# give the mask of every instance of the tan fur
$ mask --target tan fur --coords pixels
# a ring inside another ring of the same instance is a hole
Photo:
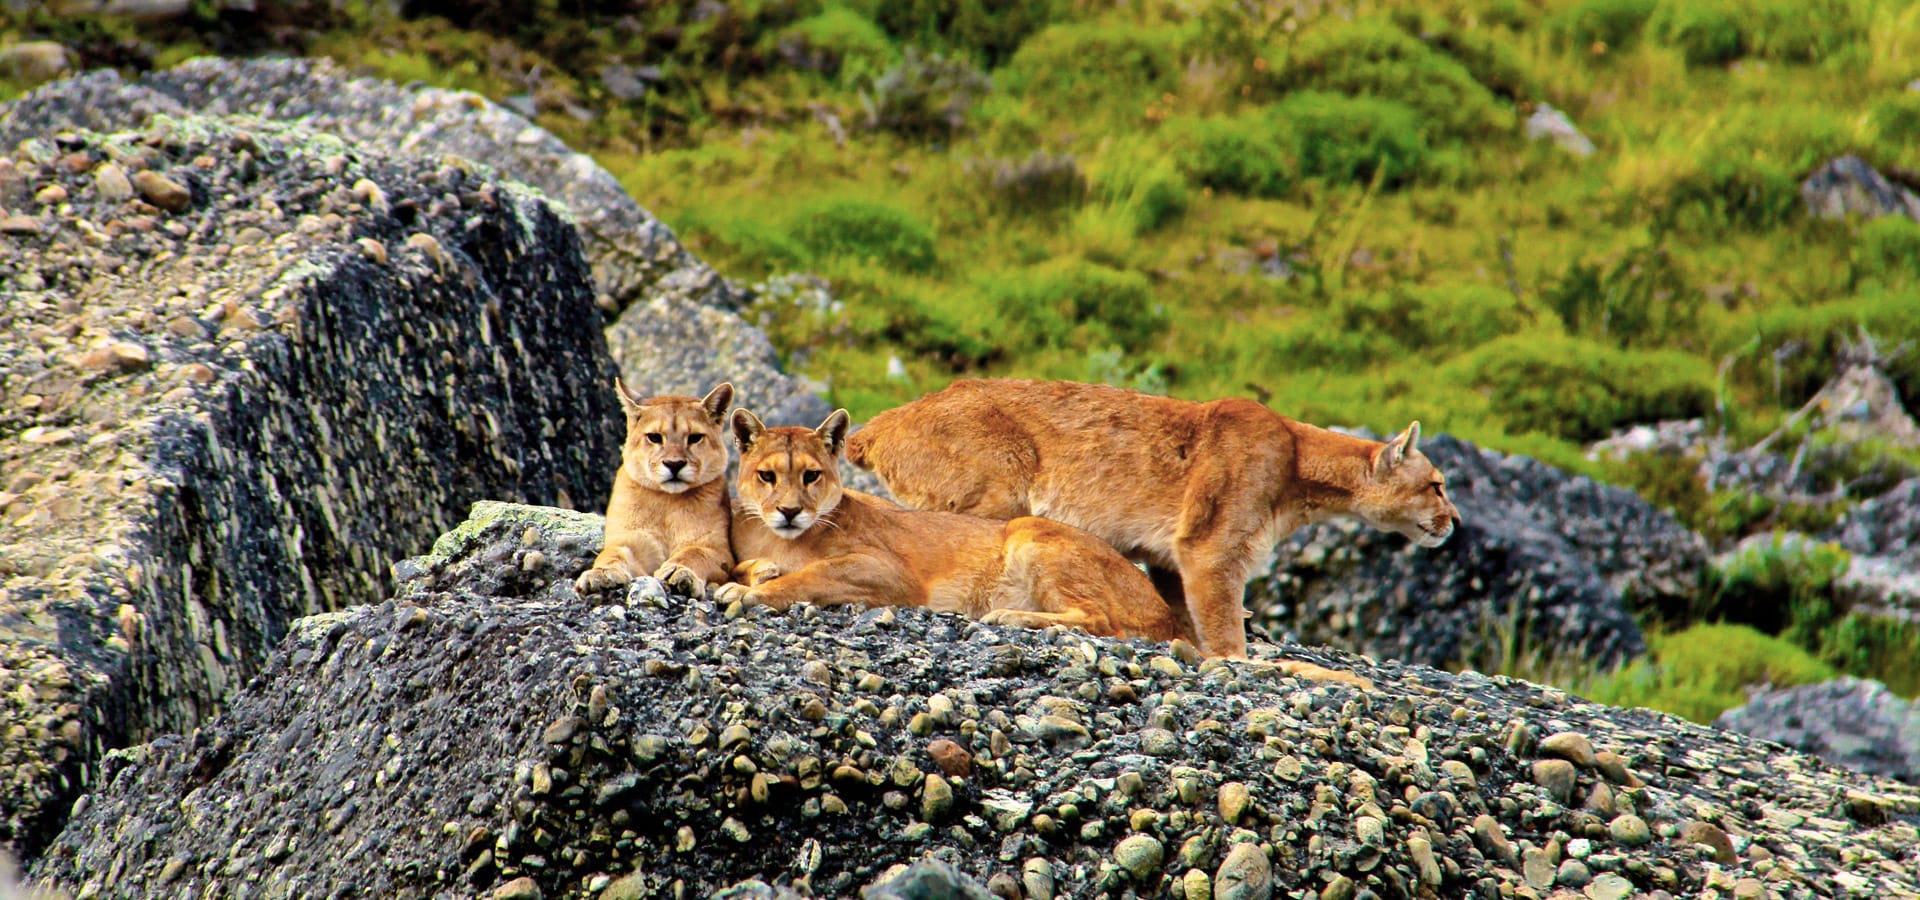
[[[722,600],[740,599],[784,610],[797,603],[910,606],[957,612],[988,622],[1035,628],[1064,625],[1111,637],[1142,637],[1163,641],[1189,636],[1142,572],[1096,538],[1058,522],[1031,517],[997,521],[948,513],[905,510],[878,498],[843,488],[835,469],[848,421],[844,410],[835,412],[817,429],[786,427],[767,429],[746,409],[734,413],[733,424],[743,454],[734,498],[734,582],[715,593]]]
[[[1245,657],[1245,584],[1278,542],[1305,524],[1336,516],[1353,516],[1376,528],[1398,532],[1429,548],[1444,542],[1460,519],[1444,490],[1445,478],[1417,448],[1419,423],[1384,443],[1346,436],[1283,417],[1252,401],[1237,398],[1195,403],[1099,385],[1015,380],[966,380],[876,417],[849,439],[848,460],[879,475],[893,494],[908,506],[1004,519],[1031,514],[1056,519],[1093,533],[1132,559],[1145,562],[1167,602],[1187,611],[1203,652],[1210,656]]]
[[[703,594],[708,584],[724,581],[733,562],[729,542],[730,513],[726,485],[727,452],[722,427],[734,393],[731,384],[720,384],[703,399],[677,395],[637,399],[616,379],[616,387],[626,414],[627,435],[606,516],[606,542],[593,567],[576,578],[576,589],[582,594],[622,587],[643,574],[657,577],[674,591],[690,595]]]

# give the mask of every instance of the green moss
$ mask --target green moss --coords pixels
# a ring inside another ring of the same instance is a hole
[[[1439,135],[1465,140],[1477,140],[1513,130],[1514,118],[1460,63],[1431,48],[1390,22],[1379,18],[1362,18],[1347,22],[1330,17],[1301,36],[1286,64],[1281,83],[1292,89],[1311,89],[1391,100],[1418,111],[1424,126]]]
[[[845,257],[872,262],[907,272],[925,272],[932,269],[936,261],[936,234],[934,228],[913,210],[898,204],[855,197],[838,197],[815,202],[800,209],[788,230],[796,243],[817,257]]]
[[[1091,190],[1095,198],[1108,207],[1128,225],[1128,237],[1154,232],[1172,222],[1188,209],[1192,201],[1189,183],[1170,157],[1145,141],[1135,139],[1110,148],[1090,169]]]
[[[1672,634],[1650,635],[1650,656],[1578,687],[1579,692],[1598,702],[1627,707],[1645,707],[1670,713],[1704,724],[1711,724],[1723,711],[1746,703],[1746,688],[1763,685],[1788,687],[1836,678],[1839,672],[1795,645],[1744,626],[1724,624],[1700,624]]]
[[[1180,70],[1176,53],[1178,34],[1167,29],[1120,23],[1076,23],[1050,26],[1022,44],[1005,68],[996,73],[997,86],[1011,93],[1025,96],[1045,110],[1070,114],[1081,122],[1094,115],[1137,117],[1159,95],[1175,86]]]
[[[1180,170],[1193,183],[1216,190],[1258,197],[1282,197],[1291,186],[1300,151],[1299,142],[1290,129],[1264,115],[1256,113],[1236,116],[1173,120],[1161,132],[1174,149]]]
[[[1070,258],[997,275],[980,285],[989,305],[1017,330],[1017,343],[1038,347],[1099,349],[1114,345],[1126,350],[1142,350],[1166,327],[1168,316],[1143,275]]]
[[[1862,224],[1850,258],[1853,278],[1858,287],[1880,291],[1912,287],[1920,282],[1920,223],[1899,214],[1872,220]]]
[[[821,13],[799,21],[780,32],[775,44],[795,47],[817,55],[829,73],[847,84],[858,84],[863,80],[879,76],[900,60],[900,51],[878,25],[858,12],[842,7],[831,7]]]
[[[1273,111],[1273,116],[1287,126],[1299,148],[1301,167],[1307,174],[1339,182],[1369,183],[1378,175],[1385,186],[1398,186],[1423,169],[1430,155],[1418,112],[1397,100],[1366,96],[1353,97],[1308,90],[1287,96]]]
[[[1722,65],[1740,57],[1747,50],[1747,37],[1739,23],[1744,7],[1707,0],[1668,0],[1659,5],[1647,22],[1647,31],[1662,43],[1680,48],[1688,65]]]
[[[1625,49],[1638,40],[1646,24],[1657,10],[1657,0],[1583,0],[1559,12],[1547,24],[1548,30],[1561,45],[1570,49],[1583,50],[1599,45],[1609,50]]]
[[[1695,417],[1711,409],[1713,398],[1713,370],[1704,360],[1683,353],[1619,351],[1591,341],[1544,334],[1520,334],[1491,342],[1447,364],[1445,377],[1460,388],[1484,392],[1494,409],[1517,430],[1530,430],[1578,441],[1592,441],[1606,436],[1612,430],[1632,423]]]

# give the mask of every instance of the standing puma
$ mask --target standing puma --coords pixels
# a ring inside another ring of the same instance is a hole
[[[728,456],[721,432],[733,394],[732,384],[719,384],[703,399],[669,395],[640,400],[617,379],[615,385],[626,413],[627,435],[606,514],[605,543],[592,568],[581,574],[574,584],[581,595],[624,586],[637,577],[650,574],[684,595],[703,593],[707,584],[724,581],[732,561],[729,540],[730,513],[725,478]]]
[[[731,422],[742,454],[733,509],[734,581],[715,592],[724,603],[736,599],[784,610],[797,603],[907,606],[957,612],[988,622],[1034,628],[1063,625],[1106,636],[1164,641],[1190,636],[1142,572],[1095,537],[1058,522],[1031,517],[997,521],[949,513],[906,510],[878,498],[843,488],[835,469],[849,422],[845,410],[836,411],[817,429],[790,427],[766,428],[750,411],[736,410]]]
[[[958,381],[945,389],[877,416],[849,439],[848,460],[876,472],[894,495],[909,506],[998,518],[1035,515],[1066,522],[1100,537],[1128,557],[1144,562],[1170,605],[1185,609],[1203,652],[1210,656],[1245,657],[1245,584],[1278,542],[1303,525],[1334,516],[1353,516],[1375,528],[1398,532],[1426,547],[1437,547],[1450,536],[1460,517],[1445,492],[1445,478],[1417,448],[1419,422],[1385,443],[1338,434],[1278,415],[1258,403],[1234,397],[1200,404],[1099,385],[995,379]]]

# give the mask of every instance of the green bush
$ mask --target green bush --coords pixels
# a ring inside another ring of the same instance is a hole
[[[1853,278],[1857,287],[1894,288],[1914,285],[1920,278],[1920,223],[1900,215],[1890,215],[1863,223],[1850,254]]]
[[[806,247],[785,229],[753,217],[717,217],[691,215],[682,219],[682,227],[690,241],[701,251],[729,263],[729,271],[739,270],[737,274],[763,276],[802,269],[810,265],[811,259]]]
[[[1513,432],[1535,431],[1575,441],[1592,441],[1606,436],[1614,429],[1628,424],[1700,416],[1713,407],[1713,368],[1701,358],[1670,351],[1622,351],[1582,339],[1536,334],[1522,334],[1501,338],[1450,362],[1442,369],[1446,378],[1461,387],[1481,391]]]
[[[1747,326],[1723,336],[1719,354],[1735,354],[1734,377],[1772,398],[1777,376],[1781,403],[1794,406],[1804,402],[1836,373],[1844,343],[1857,339],[1863,328],[1886,350],[1906,341],[1920,342],[1920,289],[1912,288],[1869,292],[1853,299],[1810,307],[1786,307],[1768,311],[1748,320]],[[1883,368],[1905,397],[1920,397],[1920,353],[1907,353],[1884,363]],[[1752,351],[1741,352],[1751,341]]]
[[[805,56],[826,75],[835,76],[847,83],[858,83],[879,76],[899,61],[900,53],[879,26],[857,12],[843,7],[833,7],[794,24],[779,34],[779,45],[791,55]]]
[[[916,356],[933,359],[954,372],[966,371],[995,361],[1005,353],[1004,338],[991,335],[991,324],[982,316],[970,315],[913,287],[889,285],[887,289],[863,293],[852,306],[851,323],[854,333],[869,341],[879,338]]]
[[[1176,86],[1181,70],[1176,52],[1178,35],[1173,30],[1139,25],[1100,22],[1054,25],[1031,37],[995,75],[1000,87],[1013,94],[1025,96],[1048,110],[1072,114],[1078,122],[1090,115],[1122,111],[1137,115],[1160,94]]]
[[[889,130],[907,137],[926,138],[950,137],[965,128],[967,115],[974,102],[991,89],[991,80],[963,58],[921,53],[910,47],[898,63],[873,80],[865,95],[868,127]]]
[[[993,2],[989,0],[852,0],[847,4],[881,27],[900,43],[948,52],[975,54],[982,65],[997,66],[1011,56],[1033,33],[1065,17],[1072,7],[1063,0],[1040,0],[1036,2]]]
[[[981,172],[1001,208],[1016,213],[1043,213],[1078,205],[1087,195],[1088,181],[1072,154],[1054,154],[1036,151],[1022,160],[1002,160],[972,164]]]
[[[1284,87],[1390,99],[1418,111],[1422,125],[1441,135],[1469,141],[1481,140],[1491,133],[1511,132],[1515,118],[1457,61],[1437,51],[1383,18],[1361,18],[1348,22],[1330,17],[1301,35],[1280,78]]]
[[[1393,100],[1364,96],[1357,97],[1313,91],[1292,94],[1274,108],[1272,115],[1285,122],[1295,134],[1304,173],[1338,182],[1370,182],[1378,172],[1386,186],[1397,186],[1421,171],[1428,157],[1428,147],[1420,126],[1420,115],[1408,106]]]
[[[1655,229],[1689,233],[1718,230],[1730,226],[1763,230],[1800,219],[1804,212],[1798,189],[1804,173],[1820,163],[1849,152],[1870,152],[1854,137],[1852,125],[1831,109],[1787,106],[1765,107],[1742,107],[1719,122],[1712,123],[1693,155],[1699,162],[1666,183],[1664,197],[1636,197],[1635,203],[1656,203]]]
[[[1655,244],[1632,248],[1610,265],[1575,262],[1542,296],[1570,332],[1622,346],[1655,346],[1679,336],[1691,335],[1695,331],[1704,297],[1665,246]]]
[[[884,202],[854,198],[835,198],[813,203],[801,209],[789,228],[792,238],[816,257],[838,257],[869,261],[903,272],[927,272],[934,267],[936,260],[936,234],[934,228],[908,208]]]
[[[1563,10],[1548,21],[1547,29],[1563,48],[1585,49],[1595,44],[1603,44],[1611,50],[1625,49],[1640,37],[1644,27],[1656,11],[1658,0],[1586,0]]]
[[[1313,366],[1353,372],[1408,352],[1441,356],[1456,350],[1476,347],[1527,327],[1530,323],[1512,294],[1501,289],[1472,285],[1435,288],[1398,287],[1376,292],[1354,292],[1341,295],[1328,309],[1312,314],[1276,337],[1272,343],[1282,356],[1310,361]]]
[[[1711,724],[1723,711],[1746,703],[1746,688],[1761,685],[1788,687],[1819,682],[1838,676],[1834,669],[1791,643],[1736,624],[1698,624],[1676,633],[1650,635],[1650,656],[1585,685],[1579,692],[1597,702],[1626,707],[1644,707],[1675,714],[1702,724]]]
[[[1746,50],[1746,38],[1738,19],[1741,9],[1706,0],[1666,0],[1656,10],[1647,23],[1647,30],[1660,42],[1680,49],[1689,65],[1703,66],[1724,64],[1740,57]]]
[[[1868,37],[1867,4],[1849,0],[1762,0],[1741,6],[1742,17],[1748,21],[1749,42],[1753,53],[1769,60],[1797,64],[1819,63],[1841,57],[1845,51],[1866,43]]]
[[[1175,149],[1173,155],[1181,170],[1191,182],[1220,191],[1258,197],[1282,197],[1292,185],[1299,144],[1290,130],[1266,116],[1254,113],[1228,117],[1177,119],[1168,123],[1162,132]]]
[[[1851,556],[1836,544],[1776,533],[1770,541],[1747,544],[1708,572],[1710,598],[1704,617],[1750,625],[1768,633],[1814,626],[1832,617],[1828,614],[1832,583],[1847,571]]]
[[[1191,189],[1172,159],[1147,143],[1136,140],[1115,145],[1090,168],[1091,192],[1095,198],[1121,212],[1131,225],[1134,234],[1145,234],[1159,229],[1184,213],[1191,202]]]
[[[1903,89],[1874,104],[1870,114],[1871,120],[1882,142],[1897,145],[1911,145],[1920,143],[1920,91]]]
[[[1018,333],[1017,343],[1028,347],[1094,349],[1116,346],[1129,352],[1141,349],[1157,338],[1169,321],[1144,275],[1079,260],[1063,259],[1002,274],[982,287],[987,301]]]

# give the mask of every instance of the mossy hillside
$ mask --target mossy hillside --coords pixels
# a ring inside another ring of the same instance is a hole
[[[1579,445],[1630,422],[1705,414],[1750,439],[1770,432],[1831,373],[1843,339],[1865,327],[1885,343],[1920,337],[1919,227],[1898,221],[1817,222],[1806,215],[1797,188],[1810,166],[1849,151],[1892,174],[1920,167],[1920,100],[1904,86],[1920,74],[1920,10],[1884,0],[1741,4],[1695,0],[1363,2],[1338,9],[1248,12],[1240,4],[1022,5],[1015,16],[973,0],[873,3],[655,4],[638,13],[503,1],[444,5],[441,18],[391,19],[351,3],[301,45],[376,74],[531,100],[539,123],[592,154],[724,273],[746,281],[799,270],[826,277],[842,304],[825,309],[767,299],[755,312],[798,370],[828,385],[832,400],[864,417],[964,375],[1007,374],[1117,381],[1187,397],[1254,396],[1299,419],[1392,430],[1412,418],[1481,443],[1636,486],[1718,538],[1831,518],[1838,510],[1776,509],[1748,494],[1711,494],[1659,467],[1591,463]],[[1565,111],[1600,149],[1585,159],[1525,138],[1522,121],[1541,102]],[[113,62],[134,67],[221,44],[223,31],[191,28],[160,36],[159,52]],[[127,45],[126,26],[107,21],[58,24],[16,15],[3,28],[12,37],[83,27]],[[607,63],[647,70],[643,95],[611,89]],[[1920,397],[1920,353],[1895,361],[1892,374],[1909,397]]]

